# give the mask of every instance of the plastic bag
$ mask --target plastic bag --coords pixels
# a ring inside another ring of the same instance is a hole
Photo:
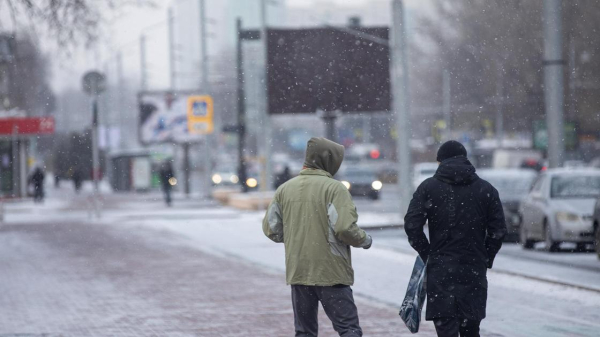
[[[399,314],[401,318],[412,333],[418,333],[421,317],[421,313],[426,295],[426,265],[423,261],[420,256],[417,256],[405,297],[401,306]]]

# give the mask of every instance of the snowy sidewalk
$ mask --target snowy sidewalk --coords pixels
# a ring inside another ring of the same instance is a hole
[[[198,206],[204,207],[204,215],[230,217],[224,212],[194,201],[195,206],[180,202],[179,209],[165,209],[160,202],[137,196],[107,196],[112,207],[101,220],[87,221],[86,211],[78,210],[77,203],[64,203],[49,201],[43,206],[33,206],[23,203],[12,207],[13,222],[0,226],[0,278],[3,290],[0,294],[0,336],[293,336],[293,317],[289,289],[282,274],[231,256],[218,256],[204,252],[196,244],[176,233],[162,228],[153,229],[134,225],[142,218],[151,218],[156,221],[174,223],[197,222]],[[395,336],[410,335],[400,320],[395,309],[357,296],[360,319],[366,336]],[[321,336],[336,336],[321,309],[320,324]],[[423,336],[433,336],[431,329],[424,328]]]

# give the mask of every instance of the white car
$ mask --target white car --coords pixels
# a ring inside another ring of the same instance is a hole
[[[546,251],[557,251],[561,242],[573,242],[578,244],[579,248],[593,242],[593,214],[595,202],[600,195],[600,170],[579,168],[575,169],[562,169],[550,169],[540,174],[526,198],[521,204],[519,211],[522,221],[520,228],[520,241],[525,249],[532,249],[535,242],[542,241],[546,242]]]
[[[422,163],[418,163],[414,165],[413,176],[413,184],[415,191],[422,182],[431,177],[435,174],[438,168],[439,164],[435,162],[426,162]]]

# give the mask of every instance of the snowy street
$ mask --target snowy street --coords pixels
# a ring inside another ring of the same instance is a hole
[[[82,197],[76,202],[64,202],[52,197],[39,207],[27,202],[6,205],[6,224],[0,230],[4,260],[0,265],[0,281],[5,287],[0,305],[5,312],[0,317],[0,336],[22,333],[75,336],[102,335],[131,336],[144,335],[205,336],[218,335],[245,336],[249,330],[255,335],[290,335],[293,330],[289,287],[285,286],[283,245],[273,243],[263,236],[260,225],[263,212],[245,212],[219,206],[210,201],[176,199],[173,208],[165,208],[159,194],[139,195],[105,194],[103,216],[99,219],[91,219]],[[515,244],[505,244],[488,276],[489,283],[488,316],[482,323],[482,336],[596,336],[600,328],[600,264],[593,254],[564,252],[552,254],[540,251],[524,252]],[[369,229],[375,243],[370,250],[352,250],[356,278],[354,290],[365,335],[411,335],[397,316],[416,254],[411,250],[400,228]],[[240,326],[230,323],[219,325],[219,317],[226,314],[239,315]],[[326,317],[321,313],[320,328],[330,336],[333,332]],[[422,336],[432,335],[432,322],[424,322]]]

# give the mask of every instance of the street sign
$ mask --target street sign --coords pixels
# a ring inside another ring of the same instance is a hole
[[[96,96],[102,93],[106,88],[106,80],[104,75],[96,71],[89,71],[84,75],[82,79],[82,83],[83,91],[89,95]]]
[[[214,132],[213,113],[214,115],[213,101],[211,96],[189,96],[187,102],[187,110],[188,132],[191,134],[210,134]]]
[[[545,120],[538,120],[533,122],[533,148],[540,150],[548,150],[548,135],[547,128]],[[578,145],[578,140],[577,123],[569,121],[564,121],[564,138],[565,150],[572,151],[576,149]]]

